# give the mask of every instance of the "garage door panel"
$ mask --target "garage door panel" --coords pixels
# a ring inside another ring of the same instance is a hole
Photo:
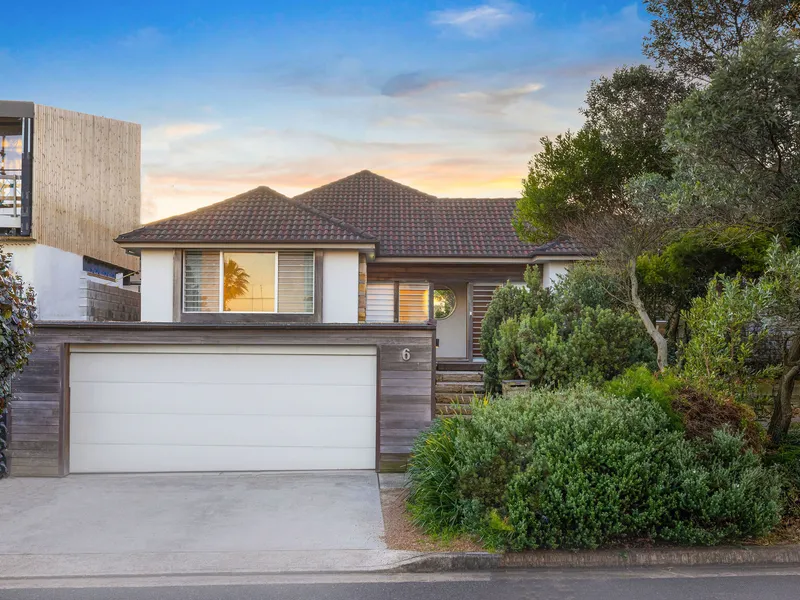
[[[70,470],[74,473],[142,472],[142,465],[149,465],[148,471],[173,472],[233,471],[306,470],[340,469],[342,464],[347,464],[352,469],[375,469],[375,455],[359,449],[339,448],[297,448],[292,451],[289,463],[285,449],[278,448],[250,447],[166,446],[97,446],[78,444],[71,447],[71,463],[77,465]]]
[[[181,445],[236,446],[272,446],[290,449],[296,447],[336,447],[373,448],[375,441],[375,417],[284,417],[249,415],[244,418],[240,415],[150,415],[77,413],[72,416],[71,439],[72,443],[150,445]]]
[[[72,394],[71,408],[74,413],[166,414],[173,413],[263,415],[371,416],[375,417],[375,389],[371,386],[343,385],[339,386],[321,385],[242,385],[233,390],[226,384],[189,385],[178,383],[147,383],[73,382],[71,386]]]
[[[343,347],[317,347],[282,355],[278,346],[265,347],[261,355],[257,347],[201,346],[172,346],[162,351],[159,346],[114,347],[112,352],[99,352],[96,346],[72,351],[70,366],[70,471],[75,472],[126,472],[321,469],[352,469],[375,468],[377,358],[374,348],[353,348],[353,355],[344,354]]]
[[[205,383],[238,385],[246,383],[291,385],[303,382],[312,382],[319,385],[336,385],[349,384],[374,385],[376,380],[374,356],[326,356],[230,354],[119,354],[80,353],[73,355],[70,374],[72,382],[117,382],[136,383],[141,381],[144,373],[150,383],[168,383],[201,384]],[[130,359],[129,369],[122,361],[126,358]]]

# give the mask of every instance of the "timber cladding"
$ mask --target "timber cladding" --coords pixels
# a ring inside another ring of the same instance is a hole
[[[141,125],[35,104],[33,159],[32,236],[39,243],[130,269],[138,269],[138,259],[129,255],[113,241],[117,236],[140,226],[141,190]]]
[[[121,344],[208,345],[344,345],[373,346],[377,348],[377,419],[376,468],[381,471],[404,470],[414,439],[431,421],[433,414],[434,356],[435,328],[431,325],[381,324],[234,324],[48,322],[36,324],[35,349],[25,370],[14,379],[9,425],[9,469],[12,476],[63,476],[69,474],[69,377],[70,345],[83,344],[117,345]]]

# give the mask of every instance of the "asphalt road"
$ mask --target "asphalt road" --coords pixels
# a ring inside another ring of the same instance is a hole
[[[800,596],[800,567],[786,568],[732,568],[724,571],[717,569],[650,569],[615,571],[580,570],[560,571],[520,571],[485,573],[418,575],[338,575],[171,579],[87,580],[79,582],[44,581],[24,583],[0,582],[0,600],[274,600],[511,600],[711,600],[715,599],[736,600],[797,600]]]

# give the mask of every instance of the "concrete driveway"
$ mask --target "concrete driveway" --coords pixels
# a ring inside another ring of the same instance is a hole
[[[377,474],[370,472],[318,472],[314,473],[258,473],[131,475],[73,475],[63,479],[41,479],[13,478],[0,481],[0,554],[99,554],[205,552],[247,552],[325,550],[385,550]]]

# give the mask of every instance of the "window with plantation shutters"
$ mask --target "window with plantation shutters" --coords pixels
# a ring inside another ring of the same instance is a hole
[[[286,313],[310,314],[314,312],[314,251],[305,252],[279,252],[278,259],[278,313]]]
[[[367,283],[366,308],[366,322],[380,323],[391,322],[395,322],[395,286],[394,282],[389,282],[385,283]]]
[[[184,252],[184,312],[220,312],[220,253],[216,251],[188,250]]]
[[[217,312],[313,314],[315,294],[315,268],[314,251],[248,252],[227,252],[196,250],[186,250],[184,255],[183,288],[184,292],[183,307],[184,312]]]
[[[398,289],[398,322],[405,323],[423,323],[429,320],[430,287],[428,283],[400,283]]]

